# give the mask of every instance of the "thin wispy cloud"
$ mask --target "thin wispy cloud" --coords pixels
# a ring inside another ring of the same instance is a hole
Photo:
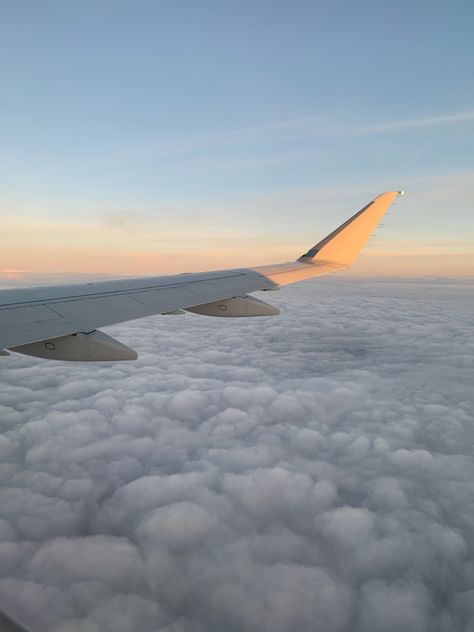
[[[244,140],[255,140],[255,138],[279,141],[296,140],[317,136],[340,136],[385,133],[400,130],[425,127],[446,125],[474,121],[474,110],[435,116],[422,117],[405,120],[393,121],[351,127],[338,124],[328,127],[327,118],[320,115],[310,116],[282,121],[271,124],[257,125],[236,130],[225,135],[227,139]]]
[[[368,134],[383,133],[400,130],[426,127],[447,125],[474,121],[474,110],[444,115],[418,118],[406,120],[370,125],[353,130],[349,133],[358,134]]]
[[[121,156],[125,161],[134,160],[151,160],[161,157],[181,156],[199,157],[200,161],[214,157],[218,153],[220,162],[224,151],[248,147],[263,149],[280,144],[299,143],[319,138],[337,138],[394,133],[425,128],[466,124],[474,121],[474,109],[453,113],[419,117],[402,120],[362,123],[358,124],[352,121],[343,120],[343,116],[336,118],[332,115],[319,114],[260,124],[234,129],[208,132],[208,133],[163,139],[147,140],[126,146],[126,154],[123,146],[110,148],[107,152],[107,158],[112,152],[115,160]],[[264,157],[253,157],[249,165],[247,159],[237,158],[238,166],[255,166],[255,163],[277,163],[287,160],[288,156],[280,157],[273,153]],[[234,157],[231,162],[236,162]]]

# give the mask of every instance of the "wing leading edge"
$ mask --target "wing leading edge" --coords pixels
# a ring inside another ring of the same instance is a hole
[[[255,316],[277,314],[277,309],[246,295],[251,292],[276,289],[281,285],[292,283],[349,266],[355,259],[380,220],[399,192],[382,193],[294,262],[259,267],[176,275],[35,288],[0,290],[0,350],[9,349],[53,359],[55,346],[63,350],[61,359],[117,360],[118,355],[124,355],[123,359],[133,359],[137,354],[110,338],[105,342],[103,333],[93,335],[97,328],[151,315],[175,313],[184,310],[206,315],[221,316]],[[85,334],[81,340],[87,341],[89,351],[77,353],[77,357],[64,357],[64,349],[78,349],[78,339],[69,341],[65,337]],[[108,348],[110,357],[100,357],[99,340],[102,349]],[[43,343],[47,352],[41,354],[42,345],[37,343]]]

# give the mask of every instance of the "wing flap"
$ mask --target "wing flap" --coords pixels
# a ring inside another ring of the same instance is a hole
[[[55,312],[60,315],[63,319],[69,322],[77,320],[78,317],[87,319],[92,318],[102,318],[112,311],[126,315],[132,313],[137,310],[137,302],[127,295],[123,295],[82,299],[76,299],[64,302],[56,302],[51,305]]]
[[[34,322],[38,323],[51,321],[52,320],[57,320],[61,316],[45,306],[39,306],[29,305],[31,306],[18,307],[14,307],[2,310],[0,317],[2,326],[9,327],[15,327]]]

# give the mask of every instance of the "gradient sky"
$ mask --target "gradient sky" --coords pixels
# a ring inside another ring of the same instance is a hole
[[[354,268],[355,274],[474,274],[474,46],[472,39],[474,4],[467,0],[323,2],[300,0],[228,0],[50,1],[19,0],[0,3],[0,204],[3,241],[0,262],[4,277],[33,273],[147,274],[273,262],[296,257],[381,191],[402,188],[407,192]]]

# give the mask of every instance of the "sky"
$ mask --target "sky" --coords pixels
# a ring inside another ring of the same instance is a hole
[[[3,240],[0,261],[2,278],[34,279],[35,275],[126,274],[156,274],[293,260],[381,191],[405,188],[406,193],[350,274],[422,276],[464,276],[474,274],[474,71],[472,33],[474,6],[470,1],[335,2],[264,0],[255,1],[113,0],[73,2],[19,0],[0,3],[0,209]]]
[[[112,327],[109,332],[140,352],[136,363],[94,364],[56,363],[14,354],[2,360],[0,402],[0,606],[37,632],[381,632],[468,632],[474,629],[474,506],[472,497],[474,428],[472,279],[347,279],[330,275],[272,293],[272,302],[282,308],[281,316],[258,319],[213,319],[191,314],[146,319]]]

